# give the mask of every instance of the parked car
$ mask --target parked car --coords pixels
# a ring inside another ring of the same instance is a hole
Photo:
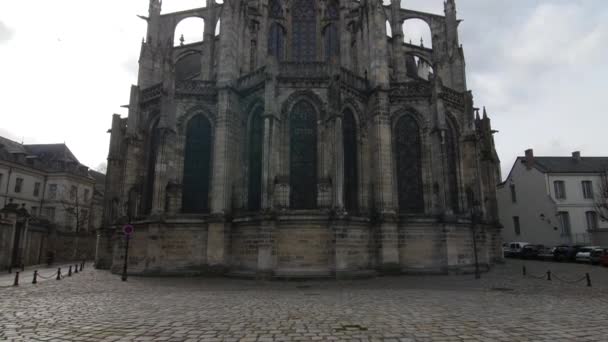
[[[600,265],[607,267],[608,267],[608,253],[605,253],[604,255],[600,257]]]
[[[554,258],[554,253],[555,247],[545,247],[541,249],[538,254],[538,259],[546,260],[550,260]]]
[[[601,260],[602,257],[607,256],[608,256],[608,247],[601,247],[595,249],[591,251],[590,258],[591,265],[592,264],[600,264]]]
[[[509,245],[509,249],[507,252],[506,257],[521,257],[521,253],[524,246],[528,245],[530,243],[524,242],[510,242]]]
[[[587,247],[580,248],[576,254],[575,258],[577,262],[590,262],[590,260],[591,252],[595,249],[599,248],[599,246],[585,246]]]
[[[507,243],[503,243],[502,246],[503,257],[507,257],[508,256],[509,248],[509,244]]]
[[[520,257],[524,259],[538,259],[539,257],[540,252],[544,250],[545,246],[543,245],[528,244],[528,245],[523,246],[522,251],[521,249]]]
[[[559,245],[561,246],[556,246],[553,253],[553,257],[555,261],[576,261],[576,255],[580,249],[586,247],[582,245],[573,245],[575,246],[567,245]]]

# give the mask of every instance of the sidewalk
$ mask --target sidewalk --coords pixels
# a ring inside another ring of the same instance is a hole
[[[52,266],[47,266],[46,264],[29,266],[23,271],[19,268],[14,268],[10,274],[7,270],[3,270],[0,274],[0,288],[13,286],[16,272],[19,272],[19,286],[32,286],[34,271],[38,271],[37,283],[53,280],[51,281],[56,281],[57,272],[60,267],[62,277],[68,277],[69,267],[72,266],[72,272],[74,272],[75,266],[76,264],[80,273],[80,269],[81,261],[73,261],[75,262],[53,264]],[[84,269],[88,267],[93,267],[91,263],[85,263]]]

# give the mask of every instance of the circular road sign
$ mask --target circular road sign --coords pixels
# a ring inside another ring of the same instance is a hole
[[[134,230],[134,226],[129,224],[123,226],[123,232],[125,235],[129,235],[129,236],[133,234]]]

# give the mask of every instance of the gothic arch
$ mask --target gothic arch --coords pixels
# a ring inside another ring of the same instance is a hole
[[[173,37],[173,46],[179,46],[182,44],[181,37],[184,36],[184,45],[185,45],[203,42],[204,38],[205,24],[205,20],[202,16],[198,16],[194,15],[181,18],[175,22],[172,33]],[[194,41],[189,41],[192,39]]]
[[[452,210],[455,212],[461,212],[460,195],[461,190],[460,181],[460,159],[460,149],[459,136],[460,136],[457,124],[454,120],[451,115],[446,115],[446,129],[444,137],[446,170],[447,190],[447,202]]]
[[[360,181],[359,182],[361,153],[360,130],[356,116],[353,110],[348,106],[342,111],[343,119],[342,124],[343,152],[344,162],[343,166],[344,176],[343,193],[344,199],[344,206],[347,211],[355,213],[359,211],[359,203]]]
[[[394,142],[393,151],[395,163],[397,186],[397,195],[399,207],[399,212],[410,214],[419,214],[424,213],[425,207],[425,198],[423,182],[423,147],[422,128],[415,116],[408,113],[399,116],[394,122],[393,129],[393,138]]]
[[[187,123],[196,115],[202,115],[206,117],[209,121],[211,126],[212,138],[214,134],[215,128],[215,115],[206,107],[202,105],[195,105],[187,110],[184,114],[178,117],[176,125],[179,135],[185,136],[187,127]]]
[[[312,102],[306,99],[299,99],[291,108],[288,121],[289,161],[290,203],[290,208],[295,209],[315,209],[317,206],[317,180],[319,160],[318,151],[318,114]]]
[[[418,110],[408,105],[403,105],[397,110],[392,115],[392,131],[394,132],[398,121],[405,116],[410,116],[415,120],[419,127],[422,133],[428,130],[430,124]]]
[[[317,46],[318,42],[317,27],[318,23],[317,12],[317,2],[309,0],[293,0],[291,7],[291,41],[290,52],[291,60],[303,62],[313,62],[318,60]]]
[[[316,93],[311,90],[300,90],[292,93],[283,103],[281,107],[281,116],[282,120],[287,120],[292,109],[295,103],[299,102],[301,100],[306,100],[310,101],[315,108],[317,112],[317,120],[322,120],[323,122],[326,118],[325,104],[322,100]]]
[[[259,100],[250,105],[248,112],[247,125],[247,143],[245,150],[247,165],[247,206],[249,210],[260,210],[262,202],[262,176],[263,145],[264,131],[264,106]]]
[[[185,138],[183,178],[182,183],[183,187],[182,196],[182,211],[185,213],[204,213],[209,211],[209,197],[211,184],[212,166],[212,152],[213,138],[211,121],[205,115],[198,113],[190,118],[186,124],[186,131]]]
[[[146,143],[146,147],[145,151],[147,152],[146,159],[144,197],[142,212],[148,215],[151,211],[153,206],[154,189],[156,174],[156,163],[161,140],[160,132],[158,127],[160,122],[160,116],[155,116],[149,123],[149,125]]]

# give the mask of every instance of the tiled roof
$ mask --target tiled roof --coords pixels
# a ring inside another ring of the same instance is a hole
[[[540,171],[547,173],[596,173],[608,171],[608,157],[582,157],[578,159],[571,157],[534,157],[534,166]],[[518,157],[518,160],[525,164],[525,157]]]

